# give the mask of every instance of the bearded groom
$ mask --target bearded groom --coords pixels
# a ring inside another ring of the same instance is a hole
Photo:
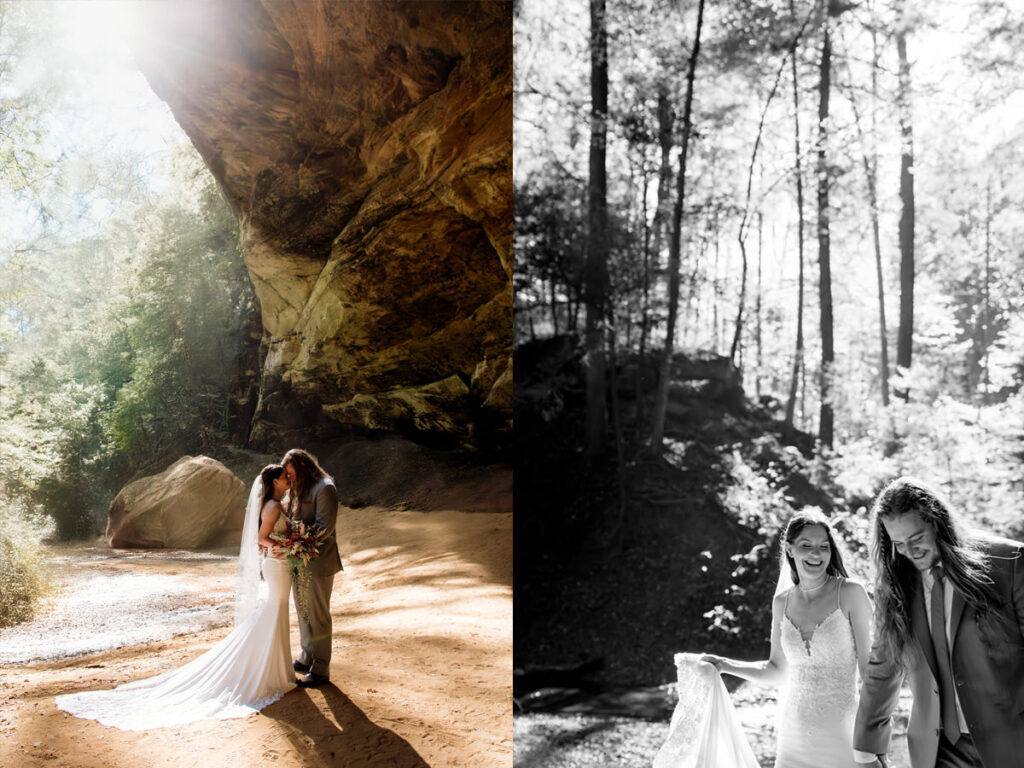
[[[342,567],[336,539],[336,525],[338,510],[338,493],[332,478],[322,469],[313,455],[303,449],[292,449],[287,452],[282,460],[285,476],[290,484],[288,514],[290,519],[299,520],[319,533],[319,556],[310,560],[308,579],[301,587],[298,580],[303,577],[297,572],[293,572],[293,596],[297,610],[300,633],[301,654],[293,663],[293,668],[304,675],[296,682],[302,687],[315,687],[329,682],[329,669],[332,647],[332,620],[330,610],[330,601],[335,575]]]
[[[914,702],[907,732],[911,768],[1018,768],[1024,760],[1024,543],[969,534],[950,504],[937,490],[914,478],[901,477],[885,488],[874,504],[872,549],[876,568],[876,632],[854,730],[855,759],[867,765],[883,765],[891,733],[891,717],[904,676],[908,676]]]

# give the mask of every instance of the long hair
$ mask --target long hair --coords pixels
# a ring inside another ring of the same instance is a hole
[[[329,476],[322,468],[314,455],[303,449],[290,449],[282,459],[281,465],[291,465],[295,471],[296,479],[289,494],[289,512],[292,517],[299,511],[301,502],[313,485],[321,479]]]
[[[283,464],[269,464],[260,471],[260,475],[263,490],[260,502],[260,510],[273,495],[274,491],[274,481],[281,476],[284,470]]]
[[[954,512],[951,504],[941,492],[918,479],[904,476],[892,481],[878,496],[872,510],[873,528],[871,549],[876,571],[875,584],[877,639],[883,643],[890,658],[903,665],[903,651],[914,647],[911,642],[910,596],[920,582],[919,572],[912,562],[898,553],[882,521],[915,512],[933,529],[944,571],[956,590],[964,597],[965,605],[984,615],[1001,603],[994,590],[986,554],[980,549],[979,540],[967,531]]]
[[[268,464],[259,471],[259,476],[263,483],[263,498],[259,500],[259,507],[263,510],[263,505],[267,503],[273,495],[273,481],[279,478],[285,470],[285,464]]]
[[[781,548],[780,563],[780,568],[789,568],[793,584],[799,584],[800,578],[796,568],[795,561],[788,553],[785,544],[790,544],[794,542],[805,527],[812,525],[819,525],[825,530],[830,550],[830,558],[826,570],[826,575],[847,577],[848,574],[840,552],[836,544],[833,529],[828,519],[820,510],[813,508],[807,508],[795,513],[788,522],[783,537],[784,544]]]

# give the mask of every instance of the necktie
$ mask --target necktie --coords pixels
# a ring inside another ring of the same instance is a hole
[[[945,607],[943,579],[944,575],[942,566],[934,566],[931,571],[934,581],[931,592],[931,628],[932,640],[936,658],[940,687],[940,707],[942,727],[949,742],[954,744],[961,738],[955,703],[955,691],[945,627]]]

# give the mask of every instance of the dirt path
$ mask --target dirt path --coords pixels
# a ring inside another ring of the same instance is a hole
[[[512,765],[511,669],[512,661],[512,517],[510,513],[416,512],[369,508],[343,511],[346,542],[342,552],[346,570],[336,582],[332,600],[334,644],[330,686],[311,690],[297,689],[257,715],[235,720],[202,722],[138,733],[120,731],[58,711],[52,698],[60,693],[107,687],[174,668],[199,655],[230,631],[226,627],[67,660],[0,668],[0,765],[90,768],[217,766],[359,766],[502,768]],[[214,561],[201,564],[203,579],[229,580],[235,563]],[[174,562],[172,572],[187,578],[190,566]],[[291,645],[298,648],[298,631],[292,615]],[[125,558],[117,566],[132,572],[133,561]],[[136,567],[152,573],[152,561]]]

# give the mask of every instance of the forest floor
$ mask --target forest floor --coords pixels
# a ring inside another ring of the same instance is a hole
[[[638,456],[619,472],[612,459],[588,468],[574,453],[538,445],[534,461],[516,461],[517,540],[515,661],[519,691],[531,688],[525,677],[543,678],[544,669],[588,666],[587,679],[607,685],[654,686],[673,680],[675,652],[711,652],[739,658],[764,658],[768,649],[770,606],[778,571],[775,520],[791,505],[820,504],[820,492],[804,480],[801,454],[782,446],[769,419],[754,412],[735,411],[696,392],[687,405],[690,411],[667,422],[668,448],[662,457]],[[782,478],[774,488],[762,479],[771,472]],[[721,625],[713,617],[718,606],[726,610]]]
[[[526,351],[537,357],[517,362],[516,451],[515,693],[518,697],[544,686],[584,685],[646,687],[672,682],[675,652],[709,652],[747,660],[767,657],[772,597],[779,571],[777,542],[780,527],[794,510],[809,505],[830,513],[837,509],[837,493],[813,464],[806,434],[784,441],[777,409],[749,401],[738,388],[713,381],[676,382],[670,390],[663,448],[656,456],[641,447],[645,437],[621,430],[622,457],[611,444],[603,457],[588,461],[581,450],[584,397],[578,362],[568,349]],[[630,376],[623,373],[619,390],[619,423],[626,425],[637,422],[637,411],[651,414],[651,394],[637,401]],[[852,575],[859,577],[866,559],[859,555],[846,560]],[[842,507],[857,509],[862,502],[843,499]]]
[[[670,685],[592,698],[555,712],[515,715],[515,768],[649,768],[668,734],[670,710],[657,718],[637,717],[637,708],[652,704],[658,709],[675,697]],[[742,683],[729,693],[739,721],[761,768],[772,768],[775,758],[775,698],[773,690],[752,684]],[[896,712],[894,733],[889,754],[889,765],[893,768],[910,768],[906,739],[906,726],[910,703],[909,690],[904,689]]]
[[[231,630],[226,626],[72,658],[0,665],[0,766],[92,768],[274,765],[283,767],[346,766],[505,768],[512,765],[512,519],[509,488],[500,487],[490,512],[422,511],[370,507],[342,510],[344,572],[336,579],[331,605],[334,630],[331,684],[315,689],[296,689],[260,713],[241,719],[202,722],[142,732],[125,732],[71,716],[55,707],[56,694],[106,688],[178,667],[207,650]],[[156,558],[120,558],[112,565],[85,553],[75,568],[85,577],[110,566],[126,573],[166,573],[195,587],[197,605],[226,595],[236,569],[234,558],[211,557],[194,564]],[[300,644],[293,611],[290,642],[294,653]],[[59,610],[59,596],[50,610]],[[507,472],[499,482],[509,484]]]

